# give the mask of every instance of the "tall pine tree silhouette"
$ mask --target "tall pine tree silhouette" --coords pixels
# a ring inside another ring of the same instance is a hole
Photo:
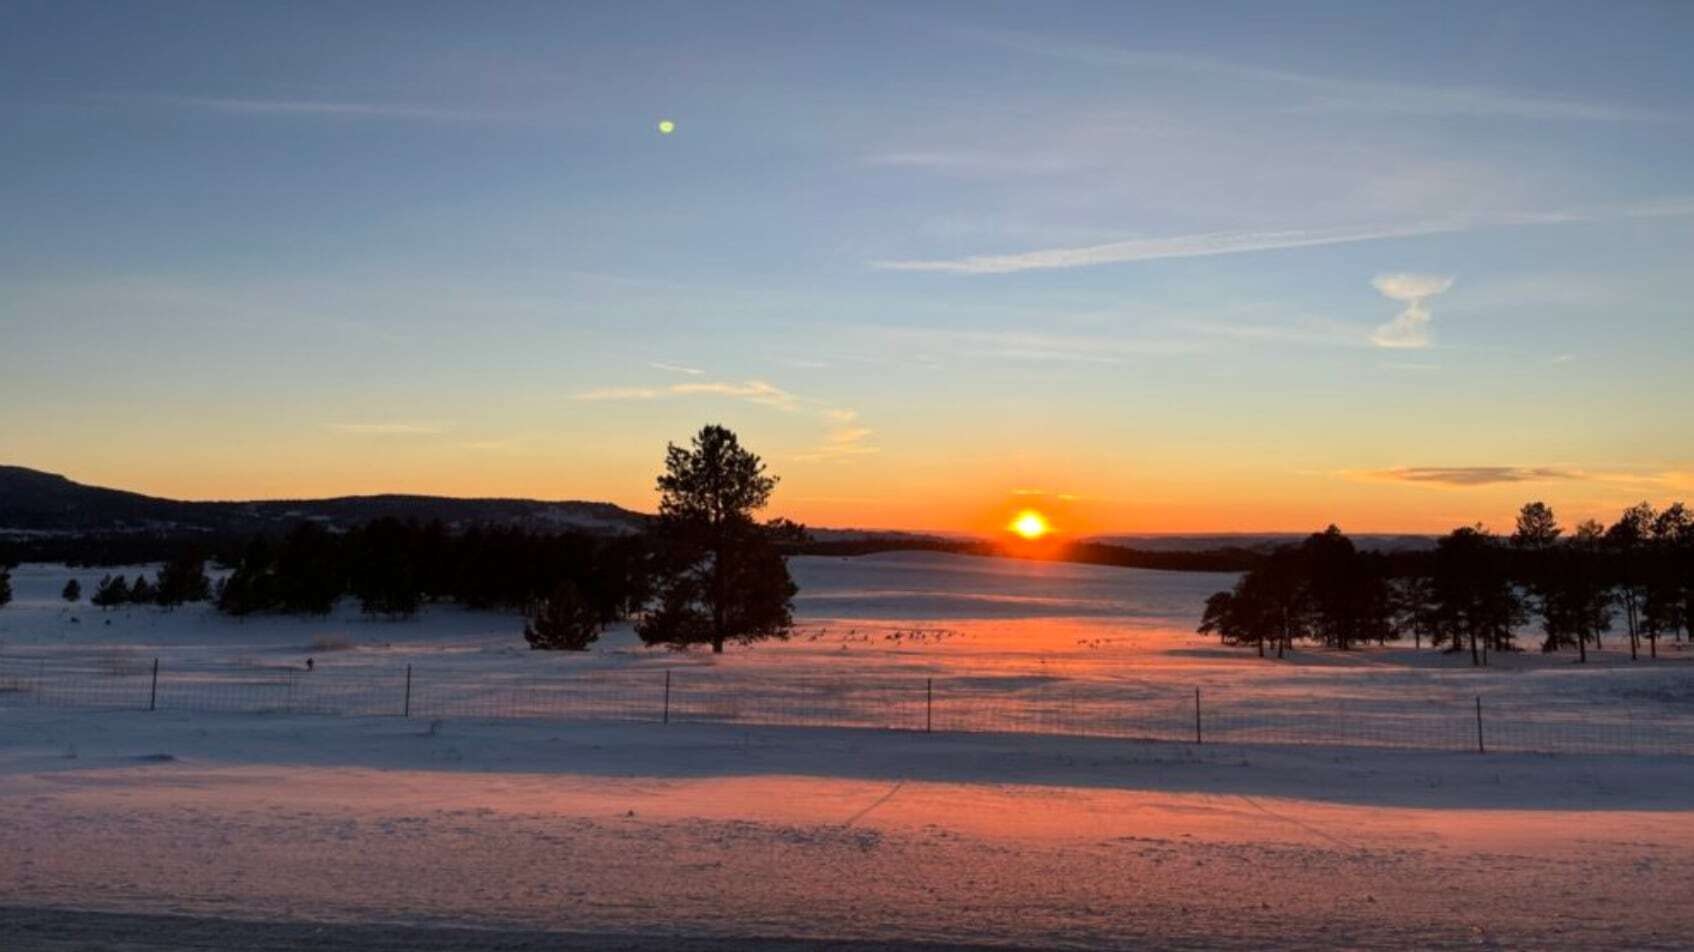
[[[656,577],[657,605],[637,624],[637,633],[646,643],[682,647],[704,643],[720,654],[728,640],[747,642],[770,638],[786,638],[792,626],[792,598],[797,591],[777,544],[782,540],[804,538],[802,528],[782,520],[761,524],[753,514],[766,506],[777,483],[757,455],[741,447],[735,434],[720,425],[704,426],[687,447],[668,446],[664,473],[656,481],[662,498],[654,535],[658,551]]]

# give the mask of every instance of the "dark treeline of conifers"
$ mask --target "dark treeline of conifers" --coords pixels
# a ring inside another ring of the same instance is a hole
[[[107,575],[100,580],[90,598],[92,604],[103,609],[128,604],[150,604],[171,608],[187,603],[207,601],[211,596],[213,587],[206,573],[204,560],[194,548],[185,548],[163,565],[152,581],[143,573],[130,582],[121,575]],[[79,601],[82,593],[80,583],[73,578],[61,590],[62,599],[71,604]]]
[[[1361,551],[1335,526],[1271,553],[1239,579],[1234,588],[1209,597],[1198,631],[1218,634],[1225,643],[1256,645],[1261,657],[1273,648],[1280,658],[1300,638],[1344,650],[1367,643],[1406,639],[1455,652],[1468,651],[1474,664],[1486,664],[1488,652],[1519,650],[1518,633],[1533,624],[1539,629],[1541,651],[1575,650],[1582,661],[1614,631],[1627,640],[1631,658],[1657,658],[1660,638],[1682,639],[1694,617],[1694,515],[1680,502],[1656,512],[1647,502],[1628,508],[1610,527],[1590,519],[1565,532],[1548,506],[1537,501],[1523,506],[1512,535],[1499,537],[1478,526],[1458,528],[1439,539],[1433,551],[1384,553]]]
[[[455,602],[471,608],[529,609],[565,582],[572,582],[604,624],[621,618],[648,599],[647,548],[641,538],[529,532],[518,528],[476,527],[454,534],[439,522],[417,523],[384,517],[344,532],[333,532],[313,523],[301,523],[281,537],[256,537],[248,543],[216,590],[219,609],[234,616],[270,612],[327,614],[344,595],[357,599],[365,613],[407,617],[429,602]]]
[[[475,609],[517,609],[525,615],[523,636],[533,649],[585,650],[609,622],[634,617],[634,632],[644,643],[682,649],[701,644],[721,653],[727,644],[789,637],[796,586],[783,556],[809,540],[803,527],[784,519],[758,520],[779,480],[725,427],[708,423],[683,446],[668,444],[657,486],[659,509],[641,533],[615,537],[482,526],[452,532],[439,520],[423,523],[384,516],[347,529],[303,520],[280,535],[260,535],[232,546],[229,539],[174,540],[157,537],[0,541],[0,606],[9,601],[13,545],[38,554],[55,551],[84,564],[118,554],[156,553],[166,545],[176,551],[154,580],[107,575],[89,600],[101,609],[133,604],[175,605],[204,599],[214,591],[204,570],[207,547],[229,573],[214,586],[217,609],[237,617],[258,613],[329,614],[343,597],[352,596],[367,614],[410,617],[426,602],[450,601]],[[72,578],[60,592],[67,604],[81,601],[81,584]]]
[[[452,534],[439,521],[422,524],[383,517],[339,534],[307,521],[277,540],[258,538],[248,544],[216,591],[219,610],[240,616],[256,612],[328,613],[345,594],[357,599],[366,613],[407,617],[427,601],[452,601],[475,609],[519,609],[525,614],[524,638],[535,649],[585,650],[609,622],[639,615],[634,631],[645,643],[684,648],[701,643],[720,653],[726,644],[789,636],[795,587],[778,546],[804,540],[804,529],[785,520],[757,521],[753,514],[766,505],[778,479],[726,428],[708,424],[685,446],[667,445],[665,470],[658,478],[659,514],[645,533],[624,537],[536,533],[514,528],[474,528]]]
[[[219,611],[239,617],[259,613],[328,614],[344,596],[356,599],[366,613],[397,617],[413,616],[426,602],[451,601],[473,609],[515,609],[525,614],[524,639],[536,649],[584,650],[610,622],[635,617],[635,633],[646,643],[682,648],[703,644],[720,653],[726,643],[788,637],[792,627],[792,601],[796,591],[782,549],[808,540],[804,528],[780,518],[760,523],[754,513],[765,507],[778,480],[727,428],[707,424],[685,446],[667,445],[664,470],[657,479],[659,513],[640,534],[613,536],[481,526],[452,532],[442,523],[380,518],[349,528],[327,527],[315,521],[301,521],[280,535],[259,535],[236,545],[220,539],[170,543],[183,552],[170,558],[154,580],[106,575],[89,601],[100,608],[152,603],[169,606],[214,597]],[[204,570],[203,545],[216,542],[217,559],[229,572],[213,589]],[[137,549],[95,538],[79,551],[86,558]],[[74,578],[61,590],[64,601],[75,604],[83,594]],[[0,570],[0,605],[9,597],[8,576]],[[12,564],[0,550],[0,567]]]

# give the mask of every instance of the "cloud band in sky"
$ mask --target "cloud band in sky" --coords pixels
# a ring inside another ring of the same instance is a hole
[[[1615,219],[1680,217],[1694,214],[1694,201],[1680,197],[1647,203],[1579,211],[1532,212],[1503,215],[1484,220],[1458,219],[1334,228],[1228,232],[1130,240],[1080,247],[1044,249],[997,255],[977,255],[948,259],[888,259],[871,261],[870,266],[879,270],[973,274],[1000,274],[1034,270],[1076,268],[1170,258],[1200,257],[1424,236],[1465,231],[1485,227],[1565,224]]]
[[[817,401],[804,399],[764,381],[750,380],[741,383],[725,382],[678,383],[663,387],[607,387],[576,393],[573,399],[589,401],[653,400],[671,397],[700,396],[719,396],[738,399],[788,412],[804,410],[817,412],[828,424],[822,443],[807,452],[792,458],[799,462],[817,462],[836,461],[878,453],[880,449],[869,441],[874,431],[861,423],[857,410],[825,407],[817,410]],[[667,366],[663,369],[689,371],[685,368]]]
[[[971,256],[957,259],[872,261],[872,267],[883,270],[977,274],[997,274],[1031,270],[1083,267],[1157,259],[1207,256],[1416,236],[1461,230],[1462,224],[1433,222],[1400,226],[1258,232],[1218,233],[1133,240],[1074,248],[1049,249],[1001,255]]]
[[[751,402],[787,410],[795,408],[796,399],[793,395],[767,382],[756,380],[749,380],[741,383],[721,382],[682,383],[659,388],[649,387],[606,387],[580,392],[574,395],[574,399],[587,401],[648,400],[671,396],[712,395],[743,399]]]
[[[347,435],[410,436],[435,435],[444,432],[446,428],[443,424],[414,422],[341,422],[329,424],[329,428],[334,432]]]
[[[1376,480],[1468,487],[1502,484],[1578,480],[1586,478],[1579,473],[1549,467],[1471,466],[1458,467],[1405,467],[1367,472],[1360,475]]]

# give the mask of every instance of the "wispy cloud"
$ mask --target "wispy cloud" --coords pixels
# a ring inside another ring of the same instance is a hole
[[[983,150],[937,150],[933,151],[905,151],[872,153],[864,157],[865,164],[873,166],[925,169],[963,175],[1013,175],[1036,176],[1070,174],[1101,165],[1098,160],[1054,153],[1002,152]]]
[[[798,462],[815,462],[837,460],[879,453],[879,448],[868,442],[874,431],[860,423],[858,412],[850,409],[824,409],[821,414],[830,424],[822,443],[812,451],[793,457]]]
[[[649,362],[650,367],[668,372],[696,376],[702,375],[706,372],[701,369],[660,361]]]
[[[740,383],[719,382],[681,383],[659,388],[649,387],[608,387],[579,392],[572,398],[587,401],[648,400],[678,396],[703,395],[729,397],[786,410],[796,409],[797,401],[792,394],[764,381],[751,380]]]
[[[1680,217],[1694,215],[1694,200],[1676,198],[1641,204],[1590,209],[1519,212],[1484,218],[1449,219],[1349,227],[1223,232],[1155,238],[1144,238],[1078,247],[1041,249],[1023,252],[944,259],[890,259],[869,261],[870,267],[882,270],[971,274],[999,274],[1035,270],[1087,267],[1158,259],[1212,256],[1425,236],[1491,227],[1566,224],[1614,219]]]
[[[658,398],[670,392],[669,390],[645,387],[602,387],[580,392],[573,395],[573,399],[587,401],[648,400]]]
[[[515,448],[515,442],[508,440],[476,440],[462,442],[456,445],[464,449],[482,452],[490,452],[501,451]]]
[[[1011,493],[1014,497],[1029,498],[1045,498],[1063,502],[1071,502],[1080,500],[1084,497],[1077,494],[1066,492],[1057,492],[1034,488],[1015,488]]]
[[[1462,467],[1406,467],[1383,470],[1352,472],[1345,474],[1368,480],[1401,482],[1466,487],[1519,483],[1582,480],[1589,478],[1579,472],[1549,467],[1466,466]]]
[[[440,434],[448,428],[444,425],[433,423],[407,422],[340,422],[328,424],[328,428],[335,432],[350,435],[385,435],[408,436]]]
[[[815,416],[825,422],[826,429],[821,442],[815,447],[792,458],[798,461],[811,462],[838,460],[878,453],[880,449],[869,442],[874,431],[863,424],[856,410],[822,405],[822,401],[799,396],[765,381],[749,380],[741,382],[711,381],[672,384],[664,387],[608,387],[579,392],[572,398],[585,401],[653,400],[694,396],[710,396],[742,400],[788,413],[803,413],[807,416]]]
[[[786,410],[794,410],[796,401],[793,395],[771,384],[757,380],[750,380],[743,383],[710,382],[694,384],[676,384],[667,389],[670,393],[682,395],[713,395],[743,399],[750,402]]]
[[[1404,309],[1390,321],[1377,327],[1371,335],[1372,342],[1383,348],[1411,349],[1428,347],[1430,342],[1428,327],[1431,317],[1427,304],[1428,299],[1446,291],[1453,285],[1454,277],[1403,273],[1380,274],[1371,280],[1372,286],[1385,297],[1405,304]]]
[[[1369,345],[1368,333],[1356,324],[1315,316],[1301,316],[1287,323],[1256,323],[1204,320],[1184,320],[1179,322],[1179,327],[1204,336],[1255,342],[1266,341],[1358,347]]]
[[[310,116],[381,120],[455,122],[494,122],[511,120],[519,117],[507,113],[399,103],[175,96],[125,97],[160,105],[235,115],[258,116]]]
[[[1617,471],[1596,472],[1586,475],[1591,481],[1609,483],[1646,491],[1685,492],[1694,491],[1694,469],[1670,469],[1653,471],[1644,470],[1635,472]]]
[[[1687,469],[1659,469],[1607,463],[1604,467],[1590,470],[1555,466],[1522,467],[1516,466],[1404,467],[1379,470],[1346,470],[1333,474],[1343,478],[1371,482],[1390,482],[1461,489],[1514,484],[1571,482],[1614,487],[1624,492],[1679,493],[1694,490],[1694,472]]]
[[[1589,122],[1652,122],[1677,120],[1675,115],[1635,106],[1527,94],[1489,87],[1426,85],[1364,81],[1258,66],[1188,54],[1134,50],[999,31],[971,29],[956,32],[1008,49],[1103,68],[1187,74],[1285,90],[1301,98],[1291,103],[1288,111],[1314,112],[1339,111],[1426,117],[1505,117],[1530,120]]]
[[[871,262],[871,267],[883,270],[977,274],[997,274],[1033,270],[1085,267],[1158,259],[1209,256],[1416,236],[1459,230],[1464,226],[1449,222],[1333,229],[1254,232],[1226,232],[1131,240],[1073,248],[1059,248],[998,255],[979,255],[953,259],[911,260],[880,260]]]
[[[959,357],[990,358],[1018,361],[1060,362],[1084,364],[1117,364],[1131,358],[1150,355],[1171,356],[1195,353],[1206,349],[1204,343],[1194,340],[1158,337],[1137,337],[1120,334],[1062,334],[1036,331],[877,326],[869,329],[886,342],[894,342],[908,359],[922,363],[935,364],[924,352],[937,352]]]

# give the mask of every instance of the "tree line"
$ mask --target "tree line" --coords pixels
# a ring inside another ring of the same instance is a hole
[[[594,631],[639,609],[652,593],[650,540],[642,538],[606,538],[574,533],[538,533],[515,528],[474,528],[455,534],[438,521],[423,523],[384,517],[346,531],[334,531],[314,522],[298,523],[280,536],[253,535],[225,565],[230,571],[214,585],[197,550],[172,556],[153,577],[106,574],[97,584],[88,602],[102,609],[131,605],[173,606],[211,600],[220,612],[238,617],[264,613],[326,615],[344,598],[356,599],[364,613],[398,619],[415,615],[426,603],[451,602],[478,609],[505,609],[540,614],[550,599],[569,601],[580,625]],[[82,585],[73,577],[61,589],[61,598],[72,604],[82,600]],[[0,605],[10,598],[10,587],[0,572]]]
[[[120,575],[104,575],[90,597],[91,604],[104,609],[129,604],[146,604],[172,608],[183,604],[207,601],[212,596],[213,586],[206,572],[204,558],[193,552],[186,552],[167,561],[152,580],[139,573],[132,583]],[[70,603],[76,603],[82,595],[80,582],[73,578],[67,581],[61,592],[62,599]]]
[[[385,517],[339,533],[312,522],[299,523],[280,537],[256,536],[247,544],[215,592],[219,610],[238,617],[259,613],[328,614],[344,596],[357,600],[363,613],[398,618],[411,616],[427,603],[451,602],[477,609],[528,610],[566,580],[582,590],[596,617],[606,623],[621,618],[647,598],[646,553],[640,538],[604,538],[575,533],[553,534],[503,527],[475,527],[455,534],[439,521],[424,523]]]
[[[173,607],[189,602],[205,601],[211,596],[212,587],[202,557],[185,555],[168,561],[158,572],[155,580],[149,580],[145,574],[138,574],[132,584],[121,575],[105,575],[90,600],[97,607],[105,608],[128,604],[143,604]],[[13,596],[10,574],[11,565],[0,564],[0,606],[8,605]],[[60,589],[63,601],[74,604],[82,599],[82,584],[73,577]]]
[[[1296,545],[1280,547],[1243,575],[1232,589],[1208,597],[1198,631],[1218,634],[1225,643],[1256,645],[1261,658],[1273,647],[1279,658],[1301,638],[1339,649],[1408,638],[1453,652],[1469,651],[1473,664],[1484,665],[1489,652],[1518,650],[1517,633],[1532,622],[1538,623],[1544,653],[1575,648],[1581,662],[1619,622],[1633,658],[1657,657],[1660,637],[1681,639],[1694,619],[1694,515],[1679,501],[1658,512],[1646,502],[1627,508],[1611,526],[1588,519],[1567,532],[1547,505],[1536,501],[1521,507],[1513,533],[1501,538],[1479,525],[1456,529],[1440,538],[1432,551],[1384,553],[1361,551],[1334,525]]]
[[[240,618],[258,613],[327,614],[345,597],[356,599],[364,613],[404,619],[428,603],[451,602],[475,609],[513,609],[525,615],[524,638],[535,648],[584,650],[611,622],[634,618],[636,633],[645,643],[683,648],[703,644],[720,653],[727,643],[788,637],[796,588],[786,566],[785,551],[808,541],[804,528],[785,520],[759,521],[754,514],[766,506],[779,479],[725,427],[705,426],[684,446],[669,445],[658,485],[659,514],[644,533],[619,537],[481,526],[454,533],[442,523],[382,517],[343,531],[303,520],[281,534],[258,534],[242,543],[214,540],[228,574],[212,585],[198,552],[174,554],[153,578],[106,575],[89,600],[100,608],[137,604],[173,605],[211,599],[219,611]],[[81,600],[81,584],[72,578],[61,592],[67,602]],[[9,577],[0,559],[0,605],[11,598]],[[158,539],[135,539],[122,545],[158,546]]]

